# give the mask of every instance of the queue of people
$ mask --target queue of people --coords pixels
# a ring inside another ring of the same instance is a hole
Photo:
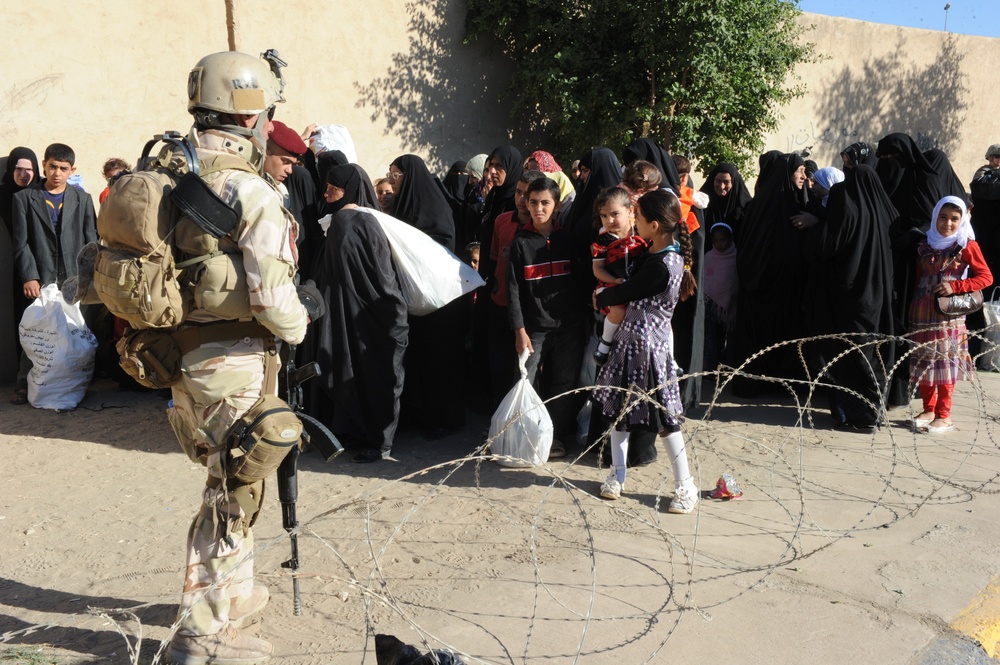
[[[813,382],[827,395],[835,427],[873,432],[882,424],[887,410],[918,390],[923,407],[911,424],[917,432],[949,432],[954,384],[975,372],[965,317],[939,311],[935,300],[990,287],[997,269],[1000,145],[991,146],[972,183],[973,205],[940,149],[922,152],[906,134],[890,134],[875,146],[861,143],[843,149],[843,170],[810,164],[800,154],[763,154],[753,196],[733,164],[716,164],[700,191],[694,189],[689,161],[645,137],[626,146],[622,160],[607,146],[588,150],[565,175],[552,154],[504,145],[456,163],[439,179],[416,154],[394,158],[384,179],[373,181],[359,164],[347,129],[310,127],[299,133],[272,118],[284,90],[277,56],[225,52],[204,57],[190,73],[188,109],[195,121],[188,137],[202,161],[225,165],[203,175],[204,184],[240,218],[217,245],[241,270],[249,316],[234,316],[196,304],[176,332],[181,358],[166,414],[185,454],[206,467],[207,479],[187,539],[184,587],[169,656],[177,663],[257,663],[271,657],[271,643],[237,631],[268,604],[269,591],[254,580],[252,526],[260,513],[269,457],[234,471],[227,444],[237,423],[276,395],[278,341],[298,348],[302,361],[318,361],[324,373],[310,390],[308,408],[346,443],[355,463],[389,460],[398,427],[413,427],[427,440],[463,429],[467,407],[491,412],[514,383],[518,355],[530,353],[526,371],[548,403],[555,431],[550,457],[559,458],[608,433],[610,473],[600,486],[601,497],[617,501],[626,491],[627,469],[654,461],[660,437],[675,477],[669,512],[691,514],[701,497],[687,458],[682,414],[701,400],[701,374],[723,365],[737,369],[732,390],[750,398],[774,386],[808,391]],[[40,167],[32,150],[12,150],[0,190],[0,208],[17,298],[36,298],[41,284],[74,277],[79,246],[97,239],[93,203],[71,185],[77,155],[58,142],[47,147]],[[388,237],[369,210],[387,212],[477,266],[486,285],[426,316],[410,315]],[[126,171],[128,163],[108,161],[107,177]]]

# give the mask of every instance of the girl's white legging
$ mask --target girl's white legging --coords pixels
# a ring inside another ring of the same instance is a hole
[[[679,487],[689,482],[692,478],[689,468],[683,434],[679,431],[668,434],[665,438],[667,450],[669,455],[675,479],[675,485]],[[628,448],[628,432],[612,430],[610,434],[610,440],[613,468],[619,483],[624,484],[626,473],[626,464]]]

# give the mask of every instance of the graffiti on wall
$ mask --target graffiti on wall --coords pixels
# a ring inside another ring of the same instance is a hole
[[[787,136],[786,152],[799,152],[812,149],[824,143],[833,145],[827,146],[840,150],[855,142],[863,141],[875,144],[881,136],[861,129],[842,126],[821,128],[814,121],[810,121],[808,125]],[[938,141],[932,134],[918,131],[911,134],[921,151],[939,147]]]

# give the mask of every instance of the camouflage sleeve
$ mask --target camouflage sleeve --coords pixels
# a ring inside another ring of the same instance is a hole
[[[297,229],[294,219],[283,209],[278,193],[259,176],[238,177],[236,197],[242,210],[243,227],[236,242],[242,252],[248,287],[251,311],[256,319],[281,339],[291,344],[301,343],[306,332],[307,314],[298,297],[294,281],[297,259],[294,238]]]

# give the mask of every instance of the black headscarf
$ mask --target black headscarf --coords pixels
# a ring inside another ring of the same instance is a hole
[[[339,150],[328,150],[319,154],[316,158],[316,166],[318,178],[317,185],[317,191],[318,199],[322,201],[328,179],[329,171],[334,167],[348,164],[349,162],[345,154]]]
[[[326,212],[331,213],[339,211],[349,204],[379,210],[380,208],[374,188],[366,172],[358,164],[347,164],[333,167],[328,174],[327,180],[328,184],[346,190],[342,198],[327,206]]]
[[[506,173],[503,183],[490,189],[483,206],[483,211],[477,237],[483,248],[491,248],[495,221],[500,214],[515,210],[514,196],[517,184],[523,173],[523,164],[520,152],[511,145],[496,148],[488,154],[486,164],[495,159],[499,161]],[[479,273],[487,283],[486,288],[492,290],[495,278],[496,262],[488,258],[489,251],[483,251],[480,258]],[[483,179],[488,177],[484,169]]]
[[[765,153],[760,156],[758,161],[759,167],[757,180],[755,184],[755,190],[754,195],[761,191],[761,183],[766,180],[769,174],[770,170],[780,163],[784,163],[785,154],[777,150],[773,150]]]
[[[879,159],[877,171],[883,186],[901,217],[901,231],[917,227],[925,232],[930,223],[930,217],[936,204],[942,197],[953,195],[968,201],[963,185],[954,172],[946,155],[936,148],[922,153],[915,141],[908,134],[892,133],[880,140],[878,144],[877,155]]]
[[[487,196],[484,207],[484,222],[489,228],[488,233],[492,238],[492,226],[497,216],[505,212],[515,210],[514,197],[516,186],[523,172],[523,164],[520,152],[512,146],[508,145],[495,148],[487,157],[487,164],[494,159],[498,159],[506,172],[505,180],[501,185],[492,187]]]
[[[403,173],[401,185],[395,199],[394,216],[427,234],[450,251],[454,251],[455,227],[452,211],[439,180],[429,171],[425,163],[419,156],[408,154],[397,158],[391,163]]]
[[[671,188],[674,192],[679,192],[680,182],[680,177],[673,160],[669,153],[660,145],[650,138],[642,138],[634,140],[623,152],[624,165],[627,166],[638,159],[650,162],[657,166],[663,177],[661,185]]]
[[[621,184],[622,172],[621,166],[615,153],[606,147],[594,147],[580,158],[581,165],[585,165],[591,170],[588,179],[578,190],[571,208],[561,220],[562,227],[570,229],[573,247],[573,261],[572,270],[582,290],[588,293],[593,289],[594,282],[590,246],[597,234],[594,222],[594,205],[598,196],[604,189]],[[589,264],[591,269],[585,268]]]
[[[35,153],[27,147],[17,147],[10,152],[6,166],[6,170],[0,183],[0,217],[7,227],[8,232],[12,233],[12,208],[13,198],[16,193],[25,189],[37,189],[41,187],[41,174]],[[14,180],[14,172],[17,162],[22,159],[27,159],[31,162],[34,172],[33,178],[26,187],[20,187]]]
[[[840,154],[847,159],[846,168],[852,168],[861,165],[866,165],[874,169],[877,167],[878,161],[877,152],[875,146],[865,142],[856,142],[846,147]]]
[[[707,180],[701,188],[702,192],[707,194],[710,202],[704,212],[705,216],[705,225],[709,228],[717,222],[725,222],[733,228],[735,234],[742,221],[745,208],[752,198],[744,180],[735,165],[723,162],[715,166],[707,176]],[[714,179],[721,173],[729,174],[732,180],[732,188],[725,197],[720,196],[715,192]]]

